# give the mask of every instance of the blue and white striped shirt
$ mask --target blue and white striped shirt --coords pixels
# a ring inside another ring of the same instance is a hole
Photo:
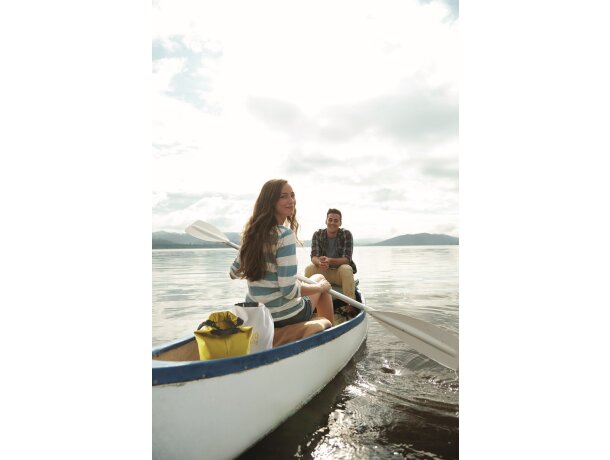
[[[263,278],[257,281],[248,281],[248,293],[246,297],[246,302],[256,301],[265,305],[271,312],[274,322],[284,320],[295,316],[305,307],[301,294],[301,286],[296,277],[297,271],[296,238],[292,229],[279,225],[274,228],[278,234],[278,240],[274,253],[266,255],[267,261],[267,269]],[[231,266],[230,276],[234,279],[238,277],[236,273],[241,266],[239,254]]]

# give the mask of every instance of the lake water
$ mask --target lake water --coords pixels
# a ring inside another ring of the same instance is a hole
[[[346,367],[321,393],[269,435],[242,455],[242,459],[265,458],[366,459],[371,458],[458,459],[459,418],[459,384],[457,374],[420,354],[369,317],[368,337],[365,343]],[[421,246],[381,247],[363,246],[354,248],[353,256],[358,268],[359,286],[368,305],[379,310],[400,312],[445,328],[456,333],[459,327],[458,264],[458,246]],[[247,288],[244,280],[230,280],[228,273],[236,251],[228,249],[211,249],[153,250],[153,290],[152,345],[191,335],[209,311],[227,308],[243,299]],[[298,248],[299,272],[303,273],[309,258],[309,248]]]

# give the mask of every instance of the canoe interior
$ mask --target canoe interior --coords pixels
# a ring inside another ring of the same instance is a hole
[[[165,345],[153,351],[152,359],[158,361],[172,361],[176,362],[195,361],[199,361],[199,350],[194,336],[180,339]],[[335,311],[338,311],[343,302],[333,298]],[[304,338],[311,335],[316,331],[303,331],[303,335],[298,338]],[[362,297],[360,292],[356,289],[356,297],[359,302],[362,302]],[[338,324],[337,319],[340,318],[336,312],[335,316],[336,320],[335,323]],[[285,344],[286,343],[276,344],[274,342],[274,347]],[[292,327],[288,325],[285,329]],[[297,329],[300,326],[295,325]]]
[[[157,355],[153,356],[153,360],[166,361],[194,361],[199,360],[199,353],[197,343],[194,336],[188,340],[174,348],[164,350]]]

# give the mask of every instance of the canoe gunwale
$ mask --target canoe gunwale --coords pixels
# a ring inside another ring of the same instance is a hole
[[[364,321],[366,313],[361,310],[357,316],[348,321],[316,334],[275,348],[251,354],[235,357],[203,361],[165,361],[153,360],[152,375],[152,386],[173,384],[216,377],[244,371],[266,365],[304,352],[329,342],[347,333]],[[162,353],[181,346],[196,338],[189,336],[152,349],[152,358],[158,357]]]

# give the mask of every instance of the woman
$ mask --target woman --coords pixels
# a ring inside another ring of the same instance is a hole
[[[248,293],[245,301],[255,301],[263,304],[271,311],[275,328],[309,320],[313,315],[314,309],[320,315],[326,318],[334,325],[332,298],[327,291],[332,287],[323,275],[314,275],[310,278],[318,284],[303,284],[296,278],[297,270],[296,244],[299,225],[296,216],[296,200],[292,187],[284,179],[273,179],[263,185],[255,204],[253,213],[244,228],[240,253],[232,265],[230,274],[231,278],[245,278],[248,282]]]

